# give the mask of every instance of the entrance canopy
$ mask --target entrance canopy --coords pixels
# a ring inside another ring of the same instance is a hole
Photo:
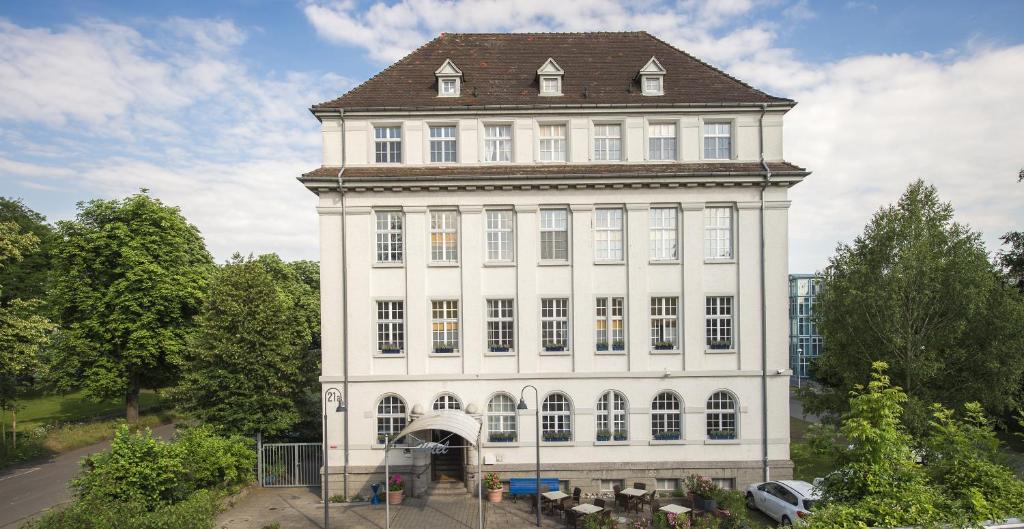
[[[476,446],[481,427],[480,423],[467,414],[460,412],[439,412],[424,416],[413,420],[388,442],[393,443],[395,439],[400,439],[411,433],[427,430],[445,430],[457,434],[474,446]]]

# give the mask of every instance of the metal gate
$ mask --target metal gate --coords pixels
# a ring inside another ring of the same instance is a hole
[[[299,487],[320,486],[321,478],[322,454],[322,446],[318,443],[269,443],[262,445],[259,456],[258,467],[260,484],[265,487]]]

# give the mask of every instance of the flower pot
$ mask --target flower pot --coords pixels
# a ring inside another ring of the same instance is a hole
[[[397,491],[388,491],[388,503],[391,505],[396,505],[401,504],[404,498],[404,490]]]
[[[715,499],[701,496],[695,496],[696,504],[697,508],[706,512],[713,512],[717,507],[717,503]]]
[[[502,501],[503,491],[503,487],[498,489],[488,489],[487,494],[488,501],[491,503],[499,503]]]

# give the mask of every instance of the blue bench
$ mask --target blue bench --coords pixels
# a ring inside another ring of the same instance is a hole
[[[510,478],[509,487],[509,494],[514,500],[523,495],[532,495],[536,494],[536,478]],[[555,491],[560,490],[559,478],[541,478],[540,482],[542,490],[546,485],[549,491]]]

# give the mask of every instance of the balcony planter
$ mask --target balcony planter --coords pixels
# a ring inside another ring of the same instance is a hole
[[[515,440],[515,432],[493,432],[488,434],[488,441],[491,442],[501,442],[499,443],[514,442]]]
[[[654,344],[654,350],[671,350],[675,349],[675,345],[673,342],[663,341],[659,341]]]
[[[543,440],[546,442],[567,442],[571,440],[571,432],[543,432]]]
[[[682,437],[679,431],[668,431],[666,432],[661,432],[654,434],[654,440],[664,441],[669,440],[678,440]]]
[[[708,342],[707,346],[709,350],[728,350],[732,348],[732,344],[731,341],[721,340],[714,341]]]
[[[615,351],[624,351],[625,349],[625,343],[621,341],[617,341],[613,343],[612,348]]]
[[[439,346],[434,348],[433,352],[437,354],[452,353],[456,350],[454,345],[445,345],[443,346]]]
[[[607,351],[608,349],[608,343],[606,342],[597,342],[596,346],[596,350],[599,351]]]
[[[544,350],[548,352],[560,352],[566,350],[566,346],[564,343],[556,342],[548,342],[544,344]]]
[[[719,429],[717,430],[709,430],[707,434],[709,439],[714,440],[734,440],[736,437],[735,430],[731,429]]]
[[[508,352],[510,351],[510,347],[506,346],[501,346],[493,345],[489,347],[489,351],[492,352]]]

